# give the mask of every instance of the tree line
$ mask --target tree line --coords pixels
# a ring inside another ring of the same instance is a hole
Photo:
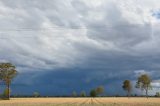
[[[148,91],[151,90],[152,90],[152,86],[151,83],[152,81],[150,76],[146,74],[141,74],[143,75],[140,75],[137,79],[136,83],[135,88],[142,90],[140,91],[145,91],[145,95],[148,99]],[[122,87],[124,91],[126,91],[128,97],[130,97],[132,92],[133,86],[130,80],[124,80],[122,84]],[[90,97],[93,97],[102,96],[102,95],[104,92],[104,87],[102,86],[97,87],[99,88],[93,89],[90,91]],[[156,92],[155,97],[160,97],[160,92]],[[73,95],[73,97],[78,96],[76,92],[74,90],[72,97]],[[84,92],[85,91],[81,92],[79,96],[83,97]]]
[[[93,97],[102,96],[104,92],[105,91],[103,86],[100,86],[94,89],[91,89],[90,94],[89,92],[90,97]],[[74,97],[86,97],[87,95],[85,91],[81,91],[80,94],[76,94],[78,93],[75,91],[73,91],[71,96]]]

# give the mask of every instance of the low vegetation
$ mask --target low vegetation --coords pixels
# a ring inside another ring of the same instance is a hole
[[[87,96],[85,91],[81,91],[80,96],[81,97],[86,97]]]

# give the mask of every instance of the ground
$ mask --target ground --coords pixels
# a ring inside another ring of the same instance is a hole
[[[105,98],[11,98],[11,100],[1,100],[0,102],[0,106],[160,106],[160,98],[132,98],[112,97],[110,97]]]

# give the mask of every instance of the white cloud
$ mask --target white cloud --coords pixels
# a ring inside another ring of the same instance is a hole
[[[80,0],[75,1],[71,0],[63,1],[52,0],[54,1],[46,0],[45,2],[40,0],[39,1],[35,0],[31,1],[17,0],[13,2],[12,0],[6,0],[8,1],[0,0],[0,30],[1,34],[0,37],[5,39],[0,39],[0,59],[10,61],[20,66],[37,69],[38,68],[52,69],[62,67],[73,67],[84,64],[87,58],[95,54],[94,53],[116,52],[124,53],[124,55],[146,56],[155,55],[159,55],[159,28],[153,25],[154,34],[151,33],[151,27],[150,18],[152,15],[151,10],[157,9],[160,5],[160,2],[156,0],[151,1],[149,0],[136,1],[130,0],[125,1],[109,0],[110,1],[102,0],[96,0],[92,1]],[[152,52],[154,49],[154,53]]]

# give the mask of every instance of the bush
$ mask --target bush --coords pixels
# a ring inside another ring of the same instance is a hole
[[[85,91],[82,91],[80,94],[81,97],[86,97],[86,95]]]
[[[8,100],[9,99],[8,96],[10,92],[10,90],[7,90],[10,88],[5,88],[4,92],[3,90],[2,98]]]
[[[41,95],[37,92],[34,92],[33,95],[35,97],[39,97]]]
[[[74,91],[73,90],[72,95],[73,97],[77,97],[77,93]]]
[[[99,95],[99,96],[103,94],[104,92],[104,87],[102,86],[100,86],[96,88],[97,95]]]
[[[94,89],[90,91],[90,96],[92,97],[96,97],[97,95],[97,93],[95,89]]]

